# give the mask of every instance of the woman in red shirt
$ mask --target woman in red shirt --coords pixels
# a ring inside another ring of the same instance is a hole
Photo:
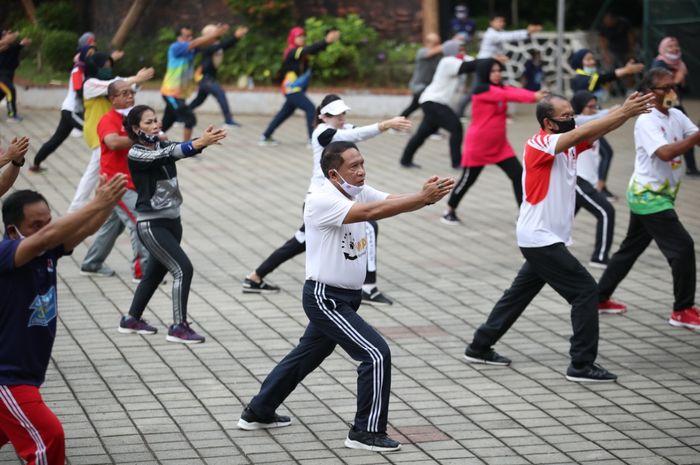
[[[464,169],[462,175],[448,201],[448,208],[441,219],[443,223],[454,225],[461,223],[454,212],[462,198],[478,177],[485,165],[497,164],[511,180],[518,205],[522,202],[522,188],[521,184],[522,166],[518,160],[514,150],[508,141],[506,131],[506,114],[508,102],[535,103],[545,94],[542,90],[537,92],[501,84],[503,65],[495,59],[491,59],[477,65],[476,72],[478,83],[473,93],[472,108],[472,120],[464,139],[461,164]]]

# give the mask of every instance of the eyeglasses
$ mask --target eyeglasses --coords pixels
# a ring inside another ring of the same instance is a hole
[[[127,97],[135,95],[136,92],[135,91],[130,89],[126,89],[115,94],[114,96],[119,97]]]
[[[666,85],[668,86],[658,87],[653,87],[650,89],[655,90],[659,90],[664,92],[667,93],[671,91],[677,91],[677,86],[675,85]]]

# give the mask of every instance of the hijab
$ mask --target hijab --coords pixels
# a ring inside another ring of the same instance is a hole
[[[285,60],[290,52],[299,47],[295,43],[296,38],[302,35],[305,35],[305,30],[301,27],[293,27],[289,32],[287,39],[287,47],[282,55]]]
[[[477,81],[477,83],[472,94],[479,94],[488,91],[492,85],[503,87],[503,83],[495,84],[490,82],[490,76],[491,70],[494,64],[498,64],[502,71],[506,68],[498,61],[492,58],[477,62],[475,73]]]
[[[679,71],[683,71],[687,73],[687,67],[681,58],[681,54],[679,50],[678,57],[668,57],[668,50],[672,42],[678,42],[677,38],[670,36],[666,36],[659,44],[658,50],[659,54],[656,58],[656,60],[663,61],[674,74]]]

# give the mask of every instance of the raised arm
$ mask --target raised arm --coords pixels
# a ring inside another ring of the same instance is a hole
[[[210,33],[196,38],[189,42],[186,50],[192,50],[196,48],[205,47],[213,43],[226,33],[230,27],[226,24],[220,24]]]
[[[403,213],[417,210],[425,206],[430,205],[438,201],[448,194],[454,186],[455,181],[451,178],[440,178],[433,176],[427,180],[420,191],[410,194],[389,195],[385,200],[365,203],[356,203],[351,207],[343,221],[344,224],[354,223],[364,221],[377,220],[394,216]]]
[[[11,142],[6,152],[0,151],[0,167],[9,163],[9,166],[0,175],[0,196],[4,195],[12,186],[18,177],[24,158],[29,146],[29,140],[26,136],[18,139],[14,138]]]
[[[126,190],[126,175],[118,174],[106,183],[102,177],[101,184],[96,191],[95,197],[86,206],[75,212],[53,221],[34,234],[22,240],[16,251],[14,259],[15,267],[20,267],[46,250],[52,249],[62,244],[67,251],[71,250],[84,239],[98,230],[107,218]]]
[[[654,94],[642,94],[635,92],[628,97],[622,106],[616,111],[611,112],[606,116],[578,127],[561,135],[558,139],[554,153],[560,153],[585,141],[592,141],[597,139],[619,127],[629,119],[640,114],[649,112],[653,106]]]

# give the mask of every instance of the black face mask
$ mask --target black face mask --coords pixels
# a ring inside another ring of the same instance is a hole
[[[575,129],[576,123],[575,125],[575,120],[572,116],[572,118],[565,120],[561,120],[549,119],[557,123],[558,129],[554,129],[551,131],[555,134],[559,134],[571,131],[571,130]]]

